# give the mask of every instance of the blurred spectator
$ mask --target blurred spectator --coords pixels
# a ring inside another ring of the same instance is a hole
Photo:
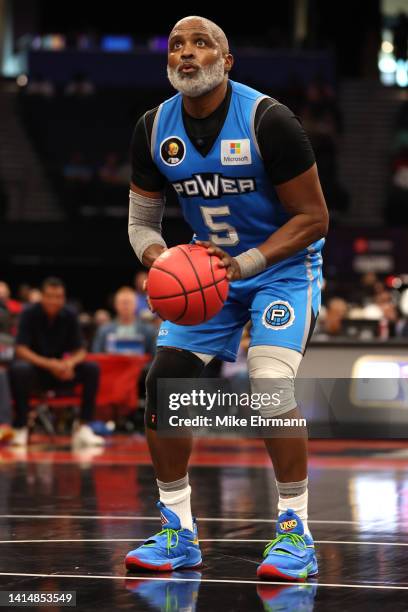
[[[387,339],[391,337],[395,337],[397,334],[397,324],[399,320],[399,315],[397,307],[393,302],[385,302],[381,307],[382,312],[382,316],[379,322],[379,331],[380,329],[379,337],[382,339]]]
[[[346,317],[348,310],[348,306],[346,301],[339,297],[332,297],[329,301],[327,305],[318,320],[316,332],[316,336],[337,336],[341,335],[342,331],[343,322]]]
[[[361,277],[360,284],[362,295],[361,303],[363,303],[367,300],[371,299],[376,292],[376,288],[378,288],[379,280],[375,272],[367,272]]]
[[[78,319],[80,324],[81,332],[84,339],[84,344],[87,349],[90,349],[93,339],[95,331],[95,327],[94,323],[93,316],[86,312],[80,312],[78,315]]]
[[[11,298],[11,294],[9,285],[5,281],[0,281],[0,302],[4,304],[10,314],[17,315],[22,311],[22,304],[18,301]]]
[[[87,446],[103,444],[103,438],[95,435],[88,423],[92,421],[99,382],[99,365],[89,361],[85,362],[86,353],[77,316],[65,304],[65,287],[61,280],[54,278],[48,278],[43,282],[41,303],[31,305],[22,312],[16,341],[16,359],[9,368],[10,385],[15,404],[16,415],[15,420],[16,433],[13,443],[26,446],[28,434],[26,426],[30,395],[33,391],[58,390],[67,390],[78,384],[82,384],[81,422],[74,430],[72,442],[74,446]]]
[[[15,332],[14,318],[8,309],[6,303],[7,300],[0,300],[0,360],[5,362],[10,361],[13,357],[15,340],[13,336]],[[1,409],[1,396],[0,398],[0,411]],[[1,367],[0,372],[1,374]]]
[[[399,315],[397,307],[393,300],[392,293],[387,290],[383,290],[375,295],[375,303],[379,308],[381,312],[379,323],[379,328],[380,332],[379,335],[381,339],[386,339],[396,336],[396,326],[399,319]]]
[[[34,287],[30,289],[28,296],[28,303],[30,304],[34,304],[40,302],[42,298],[41,290],[37,288]]]
[[[0,302],[0,334],[10,334],[11,326],[11,317],[9,312],[5,304],[1,301]]]
[[[147,273],[145,270],[141,270],[136,273],[134,279],[134,285],[136,293],[136,314],[143,318],[150,319],[150,311],[147,300],[147,295],[145,290],[144,285],[147,280]]]
[[[393,304],[393,297],[391,292],[385,288],[384,284],[378,280],[377,276],[371,272],[362,277],[361,284],[366,293],[363,293],[360,302],[363,306],[355,307],[351,307],[348,312],[348,318],[353,319],[357,319],[371,321],[381,321],[384,317],[384,308],[386,309],[389,304]],[[381,332],[381,324],[379,328]]]
[[[85,97],[95,94],[95,87],[91,80],[83,73],[81,72],[76,74],[72,80],[67,84],[64,90],[64,95],[68,96]]]
[[[114,299],[114,306],[116,313],[116,318],[111,322],[99,328],[94,339],[92,349],[94,353],[148,354],[153,355],[155,351],[155,330],[153,326],[139,320],[136,315],[136,306],[137,298],[134,290],[130,287],[122,287],[116,293]]]
[[[390,291],[384,288],[378,291],[377,291],[374,297],[374,302],[381,308],[385,305],[387,305],[393,302],[392,295]]]
[[[0,311],[1,325],[3,332],[8,335],[15,336],[16,332],[16,324],[23,307],[22,303],[11,298],[11,294],[9,285],[3,281],[0,281]]]
[[[111,316],[108,310],[104,309],[98,309],[94,314],[93,321],[96,329],[111,322]]]
[[[362,306],[369,302],[372,302],[375,291],[374,289],[375,284],[379,281],[377,275],[373,272],[367,272],[360,277],[359,282],[354,284],[351,290],[349,295],[349,299],[354,303]]]
[[[54,97],[55,93],[55,88],[52,82],[44,77],[43,75],[37,73],[33,77],[29,79],[28,83],[24,91],[26,95],[35,96],[40,96],[46,98],[50,98]]]

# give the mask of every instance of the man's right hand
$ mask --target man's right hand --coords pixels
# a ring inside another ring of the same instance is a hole
[[[58,359],[53,358],[49,360],[49,364],[47,368],[51,374],[60,380],[68,380],[67,373],[67,368],[63,361]]]

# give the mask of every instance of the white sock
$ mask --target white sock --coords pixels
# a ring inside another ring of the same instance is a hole
[[[159,485],[160,501],[165,504],[165,506],[175,513],[180,518],[181,527],[193,531],[193,522],[190,499],[191,495],[191,488],[189,484],[183,488],[171,491],[162,490]],[[165,484],[171,484],[170,482]]]
[[[293,497],[279,497],[278,506],[278,513],[279,515],[289,509],[293,509],[296,514],[300,517],[304,526],[304,533],[311,536],[307,521],[308,517],[308,489],[303,494]]]

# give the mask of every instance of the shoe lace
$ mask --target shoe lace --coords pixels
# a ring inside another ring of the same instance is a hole
[[[285,534],[280,534],[275,538],[268,543],[263,553],[263,557],[266,557],[274,546],[285,539],[290,541],[294,546],[300,549],[304,549],[306,546],[303,536],[293,533],[283,533]]]
[[[167,542],[166,546],[168,551],[169,552],[171,548],[177,547],[179,540],[178,531],[174,529],[170,528],[166,528],[154,535],[159,536],[166,535],[167,537]],[[175,537],[175,541],[174,545],[172,542],[174,536]]]

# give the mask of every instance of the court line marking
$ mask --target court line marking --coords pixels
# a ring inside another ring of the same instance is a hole
[[[4,572],[0,572],[0,576],[12,576],[46,578],[64,578],[87,579],[124,580],[148,580],[180,582],[214,583],[229,584],[246,584],[265,585],[269,584],[273,585],[286,586],[316,585],[321,587],[344,588],[351,588],[385,590],[408,590],[408,586],[376,584],[369,583],[367,584],[346,584],[311,582],[284,582],[280,581],[221,579],[198,578],[179,578],[157,577],[148,576],[144,575],[140,576],[122,576],[90,575],[68,574],[59,574],[55,573],[51,574]]]
[[[114,538],[74,539],[71,538],[67,539],[30,539],[8,540],[0,540],[0,544],[36,543],[55,543],[86,542],[90,543],[95,542],[144,542],[147,538]],[[390,546],[408,546],[408,543],[367,541],[350,541],[328,540],[314,540],[314,544],[331,544],[354,545]],[[199,538],[200,543],[222,542],[235,543],[265,543],[270,542],[271,538],[267,539],[246,539],[224,538],[217,538],[203,539]]]
[[[143,516],[109,515],[67,515],[57,514],[49,515],[9,514],[0,514],[0,518],[35,519],[68,519],[101,520],[132,520],[130,521],[147,520],[158,521],[158,516]],[[276,519],[246,518],[213,517],[205,518],[199,517],[199,522],[235,522],[258,523],[277,523]],[[331,520],[308,519],[308,524],[344,524],[369,525],[378,524],[380,525],[384,523],[389,524],[389,521],[384,520],[361,522],[363,521]],[[397,522],[397,525],[403,525],[407,523]]]

